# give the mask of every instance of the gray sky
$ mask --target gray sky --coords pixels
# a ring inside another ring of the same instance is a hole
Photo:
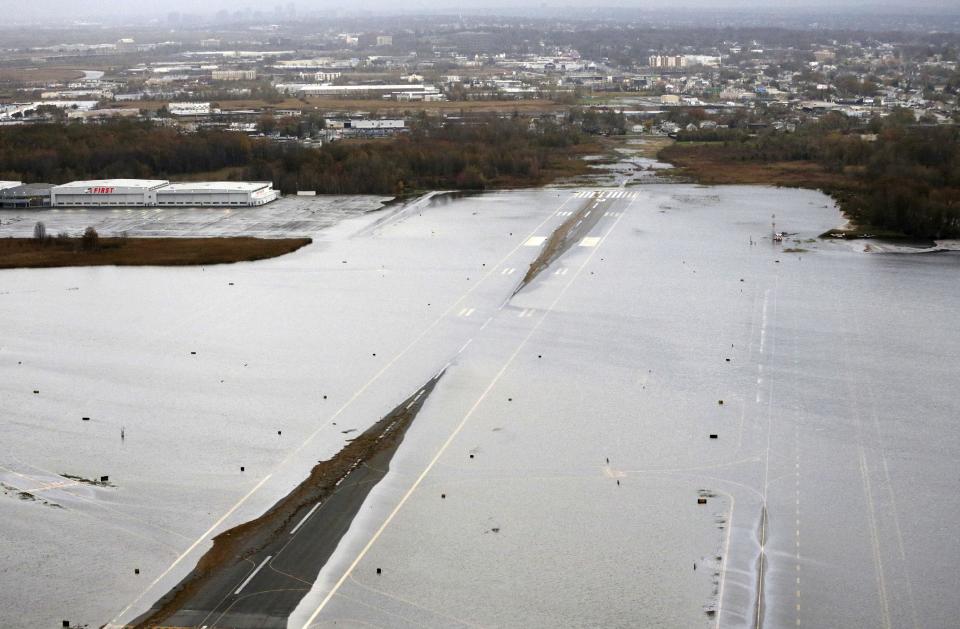
[[[765,12],[778,9],[816,11],[828,13],[857,11],[912,12],[918,9],[937,10],[952,13],[960,12],[956,0],[691,0],[625,0],[535,0],[529,3],[530,9],[573,7],[581,9],[593,6],[604,7],[659,9],[705,8],[714,11],[721,9],[760,9]],[[143,15],[162,16],[175,11],[197,14],[211,14],[222,8],[232,11],[242,8],[257,9],[271,14],[277,5],[286,6],[290,0],[208,0],[201,2],[194,0],[165,0],[155,3],[124,0],[0,0],[0,7],[16,5],[16,17],[48,19],[59,18],[100,18],[104,16],[124,16]],[[299,12],[355,10],[359,9],[396,12],[398,8],[405,11],[449,9],[451,13],[463,10],[465,4],[451,0],[405,0],[399,3],[394,0],[365,0],[362,5],[324,0],[297,0],[293,2]],[[515,12],[518,4],[510,0],[474,0],[468,4],[472,8],[508,8]]]

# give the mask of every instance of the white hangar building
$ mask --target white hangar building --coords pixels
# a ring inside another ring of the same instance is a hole
[[[171,183],[157,190],[157,205],[161,207],[178,206],[261,206],[274,200],[279,196],[270,182],[195,182],[191,183]]]
[[[164,180],[136,180],[117,179],[113,180],[100,180],[78,181],[51,187],[51,207],[132,207],[156,205],[158,189],[170,183]]]
[[[264,205],[278,198],[278,193],[269,182],[213,182],[171,183],[166,180],[146,180],[117,179],[103,180],[77,181],[51,187],[51,207],[247,207]]]

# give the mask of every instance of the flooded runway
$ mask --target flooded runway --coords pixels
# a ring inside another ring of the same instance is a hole
[[[130,622],[189,572],[216,534],[261,514],[346,443],[446,366],[395,456],[289,622],[289,626],[380,626],[947,627],[960,613],[954,593],[959,552],[948,524],[960,514],[955,493],[958,403],[948,384],[960,371],[960,335],[955,334],[960,257],[952,253],[913,255],[863,253],[847,243],[814,240],[842,221],[826,197],[809,191],[648,184],[635,190],[541,190],[431,199],[373,214],[318,218],[314,245],[278,260],[197,269],[107,268],[8,271],[0,273],[0,388],[7,420],[2,426],[0,517],[8,524],[0,544],[0,566],[19,575],[0,596],[0,625]],[[552,234],[587,204],[603,214],[514,294]],[[281,207],[274,225],[263,218],[262,233],[292,235]],[[777,246],[769,240],[772,213],[793,240]],[[95,479],[108,474],[109,486],[71,480],[63,474]]]

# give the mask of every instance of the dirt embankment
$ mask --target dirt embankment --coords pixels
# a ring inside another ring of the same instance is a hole
[[[266,259],[290,253],[312,242],[310,238],[269,239],[246,237],[219,238],[99,238],[96,245],[85,247],[81,239],[50,239],[42,242],[29,238],[0,238],[0,269],[115,265],[120,266],[162,266],[207,265]]]

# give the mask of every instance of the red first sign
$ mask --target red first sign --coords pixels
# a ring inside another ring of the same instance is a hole
[[[91,187],[86,190],[86,194],[112,194],[115,188],[111,187]]]

